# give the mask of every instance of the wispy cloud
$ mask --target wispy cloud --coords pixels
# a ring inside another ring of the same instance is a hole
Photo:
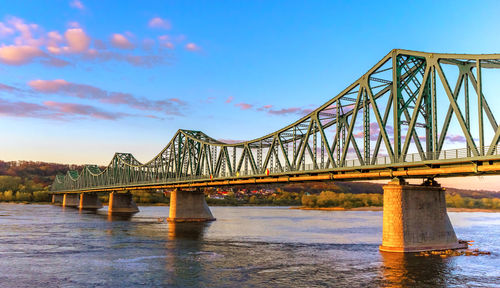
[[[73,103],[69,103],[50,101],[46,101],[41,104],[18,101],[17,102],[5,100],[0,98],[0,116],[31,118],[37,118],[59,120],[90,119],[115,120],[125,117],[134,116],[129,114],[119,112],[119,113],[104,111],[96,107],[89,105],[85,105]]]
[[[111,43],[114,47],[122,49],[134,49],[134,46],[124,35],[120,34],[113,34],[111,37]]]
[[[85,8],[85,7],[81,1],[77,0],[74,0],[70,2],[70,6],[77,9],[82,10],[86,9]]]
[[[294,107],[278,109],[272,109],[273,105],[265,105],[257,109],[259,111],[264,111],[272,115],[288,115],[293,114],[302,116],[310,113],[314,110],[312,109],[305,109],[298,107]]]
[[[229,96],[225,101],[225,103],[231,103],[234,99],[234,97],[233,96]]]
[[[188,43],[185,45],[185,49],[192,52],[200,51],[202,49],[199,46],[194,43]]]
[[[53,80],[33,80],[27,83],[34,91],[47,94],[57,94],[84,99],[96,100],[102,103],[121,105],[125,105],[138,110],[151,111],[155,111],[170,115],[182,115],[180,107],[188,105],[187,103],[177,98],[171,98],[163,100],[151,100],[144,98],[140,98],[128,93],[108,91],[102,89],[91,85],[68,82],[68,81],[61,79],[57,79]]]
[[[106,112],[99,109],[93,106],[71,103],[66,103],[50,101],[45,101],[43,104],[47,107],[51,108],[55,113],[52,115],[58,117],[79,116],[87,116],[90,118],[109,120],[115,120],[119,118],[123,117],[128,114],[120,113],[116,113]]]
[[[247,110],[252,108],[253,106],[252,104],[244,103],[236,103],[238,104],[234,104],[234,106],[240,108],[242,110]]]
[[[155,17],[149,20],[151,21],[148,22],[148,26],[152,28],[167,29],[165,30],[171,29],[171,24],[169,20],[163,19],[159,17]]]
[[[466,138],[464,136],[460,135],[458,135],[450,134],[445,137],[446,140],[451,142],[454,143],[464,143],[466,142]]]

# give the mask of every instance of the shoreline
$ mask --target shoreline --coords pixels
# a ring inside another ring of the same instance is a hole
[[[379,206],[372,206],[368,207],[345,208],[341,207],[291,207],[288,209],[305,210],[329,211],[383,211],[383,207]],[[477,212],[496,213],[500,213],[500,209],[495,209],[473,208],[458,208],[448,207],[446,212]]]

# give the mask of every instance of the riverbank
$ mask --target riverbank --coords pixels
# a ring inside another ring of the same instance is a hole
[[[383,211],[383,207],[377,206],[372,206],[368,207],[345,208],[341,207],[291,207],[288,209],[307,210],[330,211]],[[448,207],[447,210],[449,212],[479,212],[496,213],[500,213],[500,209],[491,209],[469,208],[454,208]]]

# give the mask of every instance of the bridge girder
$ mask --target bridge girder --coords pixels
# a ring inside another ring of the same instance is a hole
[[[291,175],[307,173],[325,173],[346,169],[363,169],[379,165],[388,168],[407,163],[431,162],[438,164],[444,158],[455,153],[457,159],[489,157],[497,155],[500,131],[493,111],[487,100],[489,95],[483,88],[487,73],[500,68],[500,54],[440,54],[396,49],[389,53],[357,80],[332,99],[299,120],[277,131],[253,140],[237,143],[226,143],[212,138],[200,131],[179,130],[163,150],[149,162],[143,164],[128,153],[116,153],[107,167],[101,171],[96,165],[86,165],[82,171],[70,171],[65,175],[58,175],[52,186],[52,192],[116,188],[133,185],[153,185],[172,182],[187,182],[199,179],[211,180],[272,175]],[[488,120],[489,126],[484,125],[484,114]]]

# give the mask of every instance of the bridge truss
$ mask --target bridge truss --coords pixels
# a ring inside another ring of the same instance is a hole
[[[65,175],[58,175],[52,186],[52,192],[71,191],[103,191],[121,189],[229,185],[234,184],[279,182],[284,179],[300,181],[311,179],[321,180],[332,179],[377,179],[398,176],[424,176],[469,175],[480,172],[500,173],[496,162],[500,158],[498,150],[500,131],[491,103],[500,93],[500,54],[480,55],[428,53],[404,50],[393,50],[361,77],[332,99],[291,125],[257,139],[233,144],[221,142],[199,131],[179,130],[165,148],[149,162],[143,164],[128,153],[116,153],[108,166],[102,171],[95,165],[86,165],[82,172],[70,171]]]

